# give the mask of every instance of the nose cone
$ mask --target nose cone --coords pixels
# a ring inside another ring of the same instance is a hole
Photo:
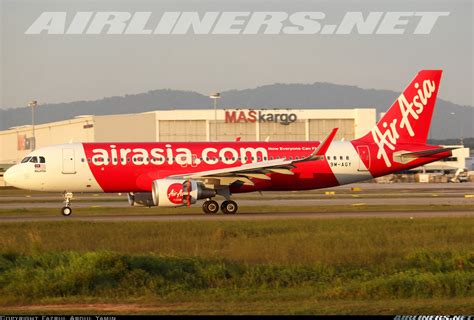
[[[18,182],[18,169],[16,165],[6,170],[3,177],[5,182],[9,185],[12,186],[16,186],[16,185]]]

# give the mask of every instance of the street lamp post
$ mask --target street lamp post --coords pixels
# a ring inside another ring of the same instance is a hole
[[[214,116],[215,132],[215,136],[214,138],[216,142],[217,140],[217,99],[221,98],[221,96],[219,92],[217,92],[212,94],[209,96],[212,100],[213,98],[214,108]]]
[[[461,118],[460,125],[460,133],[459,135],[460,145],[463,145],[463,125],[462,120]],[[453,116],[454,116],[457,114],[454,112],[449,113]]]
[[[35,108],[37,105],[37,101],[35,100],[33,100],[28,102],[28,107],[31,107],[32,113],[32,144],[30,144],[32,152],[33,151],[34,151],[36,146],[35,131]]]

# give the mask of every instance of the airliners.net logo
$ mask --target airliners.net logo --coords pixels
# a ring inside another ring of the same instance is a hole
[[[187,34],[206,35],[277,35],[281,34],[294,35],[310,35],[314,34],[331,35],[346,35],[350,34],[373,35],[400,35],[404,34],[425,35],[430,34],[443,18],[449,16],[450,12],[346,12],[338,22],[329,24],[327,15],[323,12],[200,12],[165,12],[161,14],[155,14],[151,12],[102,12],[42,12],[24,33],[30,35],[48,34],[55,35],[181,35]]]

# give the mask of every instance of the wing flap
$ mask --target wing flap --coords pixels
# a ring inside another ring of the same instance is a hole
[[[201,181],[208,187],[210,187],[215,188],[221,186],[229,186],[235,183],[240,183],[244,185],[253,186],[254,184],[249,178],[242,176],[230,176],[226,177],[220,176],[208,176],[204,177],[197,177],[193,179]]]
[[[270,168],[272,169],[268,169],[268,171],[275,173],[287,175],[292,175],[295,173],[291,171],[292,170],[281,168]]]

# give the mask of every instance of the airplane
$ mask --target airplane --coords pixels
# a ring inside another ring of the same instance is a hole
[[[211,142],[75,143],[56,145],[38,149],[27,155],[20,163],[13,166],[5,172],[4,179],[10,185],[23,189],[63,193],[65,206],[60,211],[65,217],[72,214],[71,201],[74,192],[84,192],[127,193],[130,206],[182,207],[191,205],[202,199],[202,208],[205,214],[216,214],[220,210],[225,214],[235,214],[238,209],[237,203],[231,199],[232,194],[259,191],[288,191],[318,189],[353,183],[416,167],[451,156],[453,148],[426,144],[441,77],[443,70],[421,70],[372,130],[362,137],[349,141],[333,141],[338,129],[334,128],[323,141],[255,142],[234,141],[230,142]],[[221,195],[225,200],[220,204],[213,199]]]

